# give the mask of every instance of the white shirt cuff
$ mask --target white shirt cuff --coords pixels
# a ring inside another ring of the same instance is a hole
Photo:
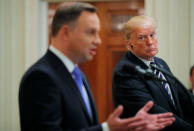
[[[102,125],[102,130],[105,131],[110,131],[109,127],[108,126],[107,122],[103,122]]]

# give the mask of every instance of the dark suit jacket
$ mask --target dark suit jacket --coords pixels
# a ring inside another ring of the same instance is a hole
[[[176,120],[172,125],[164,129],[169,131],[173,130],[190,131],[192,130],[192,125],[188,121],[192,122],[194,119],[194,106],[191,106],[190,102],[191,102],[190,98],[184,95],[185,89],[181,89],[184,87],[180,87],[179,83],[172,79],[167,76],[165,76],[167,80],[170,85],[173,96],[175,103],[175,107],[170,99],[170,98],[165,89],[160,82],[152,79],[148,79],[138,74],[133,70],[125,71],[123,66],[129,64],[133,64],[141,66],[141,68],[145,69],[149,68],[143,62],[130,52],[127,52],[117,65],[116,65],[113,76],[113,97],[115,106],[122,104],[124,107],[124,111],[121,117],[130,117],[135,115],[138,110],[150,100],[154,101],[154,105],[150,111],[150,113],[172,112],[175,116]],[[171,72],[168,66],[162,59],[155,57],[154,59],[156,64],[160,67],[165,69],[171,73]],[[184,119],[184,117],[185,116],[188,118]]]
[[[76,130],[87,130],[98,131],[102,130],[102,126],[98,124],[98,118],[96,109],[94,101],[86,78],[82,72],[84,84],[86,88],[89,98],[93,114],[93,120],[90,119],[87,113],[87,110],[85,106],[80,93],[71,75],[67,69],[61,61],[51,51],[47,51],[47,53],[36,63],[25,73],[21,82],[19,92],[19,102],[21,125],[21,131],[53,131]]]

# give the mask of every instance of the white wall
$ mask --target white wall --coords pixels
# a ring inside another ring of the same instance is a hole
[[[0,131],[20,131],[19,124],[18,97],[18,89],[20,80],[25,70],[37,59],[45,52],[47,45],[47,3],[39,0],[0,0]]]
[[[155,17],[158,22],[158,29],[159,51],[158,56],[164,59],[169,65],[172,71],[184,85],[188,87],[189,85],[189,69],[194,63],[194,37],[190,37],[194,35],[194,26],[190,23],[194,23],[194,1],[192,0],[145,0],[146,6],[145,5],[146,14]]]
[[[22,76],[26,69],[46,51],[47,45],[47,3],[40,0],[0,0],[0,131],[20,131],[19,124],[18,99],[18,88],[20,80]],[[194,36],[194,26],[190,23],[194,23],[194,0],[145,0],[146,7],[146,13],[154,17],[158,20],[158,32],[160,53],[157,55],[165,59],[170,66],[175,75],[186,85],[188,85],[188,72],[189,68],[194,62]]]
[[[192,0],[190,0],[190,65],[194,65],[194,1]]]

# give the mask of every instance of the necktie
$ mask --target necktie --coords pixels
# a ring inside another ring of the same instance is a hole
[[[168,82],[162,82],[162,84],[167,92],[173,104],[175,105],[173,97],[170,89],[170,84],[169,86]],[[163,73],[158,70],[154,68],[153,70],[155,75],[156,74],[158,77],[159,78],[160,78],[164,80],[166,80],[165,76],[162,74]],[[153,62],[150,62],[150,65],[152,65],[156,66],[155,62],[151,61]]]
[[[89,115],[92,121],[92,113],[91,109],[90,104],[86,90],[83,85],[83,83],[80,71],[78,67],[76,66],[73,71],[72,74],[79,90],[84,102],[87,109]]]

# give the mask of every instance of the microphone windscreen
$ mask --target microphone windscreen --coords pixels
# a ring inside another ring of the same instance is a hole
[[[123,71],[128,73],[131,72],[136,72],[136,65],[132,64],[125,64],[122,69]]]

